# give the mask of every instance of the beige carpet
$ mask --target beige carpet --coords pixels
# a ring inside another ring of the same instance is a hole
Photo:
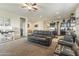
[[[50,47],[46,47],[41,45],[29,42],[28,42],[26,38],[21,38],[23,39],[20,39],[8,42],[0,44],[0,55],[5,56],[5,55],[8,56],[48,56],[46,55],[50,56],[48,55],[53,55],[54,49],[55,51],[56,43],[56,39],[53,39],[52,43]]]

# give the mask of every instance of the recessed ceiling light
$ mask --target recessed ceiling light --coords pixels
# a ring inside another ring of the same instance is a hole
[[[41,15],[40,18],[42,17]]]
[[[56,14],[59,14],[59,12],[56,12]]]

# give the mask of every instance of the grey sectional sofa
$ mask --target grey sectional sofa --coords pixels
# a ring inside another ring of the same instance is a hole
[[[28,36],[28,40],[32,42],[40,44],[46,46],[50,46],[52,42],[53,34],[51,31],[47,31],[39,30],[34,30],[32,34]]]

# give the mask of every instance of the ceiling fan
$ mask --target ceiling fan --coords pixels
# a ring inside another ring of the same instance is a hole
[[[35,3],[24,3],[22,7],[23,8],[28,8],[29,11],[34,11],[38,10],[37,4]]]

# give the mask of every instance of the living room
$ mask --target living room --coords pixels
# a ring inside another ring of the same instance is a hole
[[[78,48],[79,42],[78,38],[79,36],[78,29],[79,25],[78,20],[79,22],[79,4],[77,3],[0,3],[0,37],[1,35],[0,40],[0,55],[3,56],[78,56],[79,54],[79,46]],[[74,46],[76,47],[73,47]]]

